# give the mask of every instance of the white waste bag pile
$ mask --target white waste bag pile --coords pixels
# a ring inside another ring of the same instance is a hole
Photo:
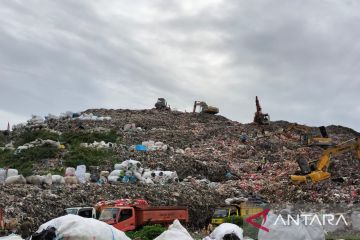
[[[60,148],[61,146],[60,142],[59,142],[52,140],[49,139],[45,140],[39,139],[37,139],[33,141],[25,144],[21,146],[18,146],[15,152],[15,154],[20,153],[21,151],[36,147],[42,146],[48,144],[46,145],[50,145],[54,147]]]
[[[49,174],[42,176],[38,175],[34,175],[26,177],[26,183],[30,184],[39,185],[47,185],[49,186],[53,184],[53,177],[49,172]]]
[[[102,121],[107,120],[111,120],[111,117],[109,116],[97,116],[92,113],[88,114],[84,113],[82,114],[77,118],[75,119],[85,120]]]
[[[56,230],[56,239],[67,239],[71,240],[80,239],[86,239],[109,240],[113,239],[120,240],[132,240],[126,236],[125,233],[103,222],[90,218],[85,218],[75,215],[70,214],[52,220],[40,226],[37,232],[38,234],[49,227],[54,227]]]
[[[109,142],[107,143],[104,141],[99,142],[95,141],[92,143],[81,143],[80,146],[85,148],[89,148],[104,149],[112,148],[116,147],[116,144],[114,143]]]
[[[4,169],[0,168],[0,183],[11,184],[26,184],[26,179],[22,176],[24,175],[18,175],[18,170],[16,169]]]
[[[135,160],[130,159],[114,166],[115,170],[111,172],[108,178],[109,182],[116,182],[123,177],[126,179],[129,178],[131,182],[136,181],[140,181],[146,184],[166,184],[176,182],[178,182],[178,176],[176,171],[153,171],[149,169],[143,169],[141,163]]]
[[[179,221],[180,220],[175,220],[169,227],[168,229],[159,236],[153,240],[193,240],[193,239],[186,229],[183,227]]]
[[[162,142],[157,142],[150,140],[148,141],[146,141],[142,142],[142,146],[143,144],[147,149],[149,151],[158,151],[156,150],[166,151],[168,149],[168,145],[167,145]]]
[[[269,232],[260,230],[258,234],[258,240],[280,240],[284,239],[299,240],[325,240],[325,233],[323,228],[320,224],[315,221],[310,225],[305,225],[305,219],[301,219],[299,225],[293,224],[288,225],[287,222],[288,217],[281,217],[286,221],[282,221],[279,215],[274,214],[270,212],[267,217],[267,221],[261,225],[269,229]]]
[[[146,169],[143,174],[142,177],[142,178],[145,183],[149,183],[151,181],[152,183],[161,184],[166,184],[176,182],[178,182],[178,176],[176,171],[152,171],[148,169]]]
[[[240,240],[244,240],[243,233],[243,229],[238,226],[234,224],[228,223],[223,223],[214,229],[214,231],[207,237],[202,240],[223,240],[224,237],[229,234],[233,234],[233,236],[235,236]]]

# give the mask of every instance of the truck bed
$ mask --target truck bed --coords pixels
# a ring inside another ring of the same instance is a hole
[[[148,224],[161,224],[166,225],[171,224],[176,218],[180,221],[185,223],[188,222],[188,209],[185,207],[144,207],[136,206],[138,207],[133,207],[135,208],[136,220],[136,225],[138,226],[142,226]]]

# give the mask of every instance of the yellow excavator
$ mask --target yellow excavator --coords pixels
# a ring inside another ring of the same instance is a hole
[[[301,175],[291,175],[291,179],[294,184],[298,184],[310,182],[317,183],[324,180],[329,179],[331,175],[328,171],[329,166],[331,157],[344,153],[354,151],[356,152],[356,156],[360,159],[360,138],[355,138],[338,145],[328,148],[323,151],[322,155],[318,161],[309,162],[303,158],[299,158],[297,162],[298,162],[301,171]]]
[[[199,106],[199,109],[200,113],[215,114],[219,113],[219,108],[212,106],[206,105],[208,104],[202,101],[195,101],[194,104],[193,108],[193,112],[194,114]]]

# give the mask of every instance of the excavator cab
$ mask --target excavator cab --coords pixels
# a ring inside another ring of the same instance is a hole
[[[197,112],[198,111],[201,113],[214,114],[215,114],[219,113],[219,109],[216,107],[207,105],[205,102],[201,101],[195,101],[194,104],[193,109],[193,113]],[[199,110],[197,110],[198,108]]]

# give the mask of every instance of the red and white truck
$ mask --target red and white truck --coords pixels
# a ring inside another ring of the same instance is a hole
[[[159,207],[154,207],[150,206],[145,200],[138,199],[129,201],[128,199],[124,200],[122,199],[120,200],[116,200],[118,204],[104,204],[105,202],[96,205],[101,207],[101,212],[99,220],[107,223],[122,231],[129,231],[134,230],[145,225],[158,224],[166,226],[171,224],[177,218],[180,222],[187,223],[189,218],[188,211],[187,207],[171,207],[167,206]]]

